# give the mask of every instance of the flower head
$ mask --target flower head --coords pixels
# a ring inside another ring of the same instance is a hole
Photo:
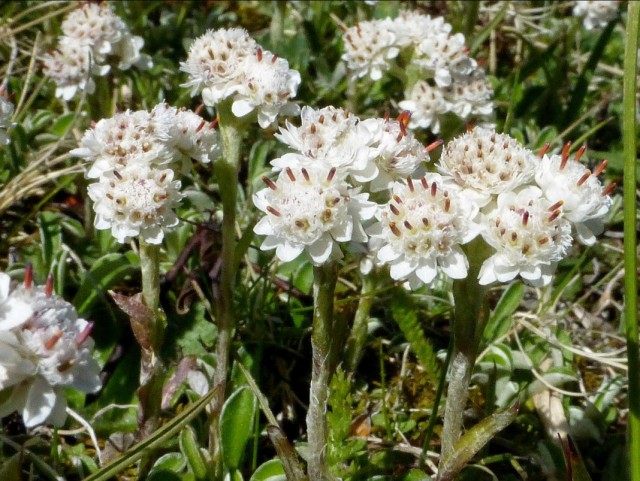
[[[354,26],[347,29],[343,35],[345,51],[342,57],[347,64],[347,68],[352,71],[353,78],[361,78],[368,75],[373,80],[379,80],[384,72],[390,68],[392,59],[396,58],[400,51],[394,31],[394,22],[389,18],[380,20],[363,21]]]
[[[493,90],[486,77],[485,73],[481,69],[476,69],[470,75],[456,79],[450,86],[445,89],[444,95],[451,111],[463,119],[471,117],[484,117],[492,115],[494,110],[493,101]]]
[[[392,30],[396,37],[396,43],[400,48],[412,47],[420,43],[424,39],[425,35],[444,34],[448,34],[451,30],[452,26],[444,21],[444,17],[433,17],[414,11],[402,11],[393,21]]]
[[[573,15],[579,17],[583,17],[583,25],[585,29],[590,30],[604,28],[609,22],[615,18],[618,12],[618,2],[613,0],[577,0],[573,9]]]
[[[266,214],[254,228],[254,233],[267,236],[261,246],[263,250],[276,249],[276,256],[283,261],[291,261],[305,251],[310,255],[314,264],[319,265],[331,258],[341,257],[341,252],[336,244],[349,241],[362,242],[368,240],[360,221],[373,217],[375,205],[368,201],[368,194],[362,194],[350,187],[336,169],[319,165],[314,167],[286,168],[281,172],[275,182],[268,179],[264,179],[268,186],[254,195],[254,204]]]
[[[0,145],[8,144],[10,139],[7,132],[11,124],[11,119],[13,114],[14,108],[13,104],[0,93]]]
[[[171,117],[164,115],[153,115],[145,111],[127,111],[117,114],[110,118],[100,120],[94,127],[86,131],[78,148],[71,151],[72,155],[83,158],[91,163],[86,177],[97,178],[108,172],[125,168],[131,165],[164,165],[171,161],[171,152],[167,147],[167,142],[170,138]]]
[[[371,237],[382,239],[384,246],[378,250],[378,260],[389,264],[391,277],[397,280],[407,280],[412,287],[432,283],[439,269],[454,280],[467,277],[468,262],[460,247],[474,238],[479,233],[479,227],[475,221],[479,208],[455,186],[446,186],[443,178],[437,174],[428,174],[420,179],[408,178],[406,182],[395,182],[392,189],[393,194],[388,204],[380,207],[376,216],[379,222],[370,229]]]
[[[242,67],[243,73],[242,86],[234,97],[232,108],[233,113],[238,117],[242,117],[256,110],[258,114],[258,123],[264,129],[275,121],[279,113],[296,116],[299,112],[299,107],[289,101],[295,96],[300,82],[300,74],[295,70],[290,69],[287,60],[280,58],[269,52],[258,49],[255,55],[246,57]]]
[[[160,170],[142,166],[136,166],[131,168],[104,173],[99,181],[88,186],[88,195],[94,202],[96,229],[111,229],[112,234],[119,242],[124,243],[130,238],[139,235],[150,244],[159,244],[164,236],[164,228],[175,226],[179,222],[173,210],[180,199],[180,181],[173,180],[174,172],[170,169]]]
[[[202,92],[203,101],[207,105],[212,106],[241,90],[243,86],[243,64],[247,58],[256,55],[259,46],[249,35],[246,30],[239,28],[210,30],[195,40],[189,50],[187,60],[180,65],[181,69],[189,75],[189,80],[183,85],[191,88],[192,96]]]
[[[494,131],[480,127],[476,128],[452,140],[444,148],[438,166],[440,172],[453,178],[455,182],[474,196],[480,205],[486,204],[490,199],[492,195],[510,191],[517,187],[526,183],[534,176],[534,166],[537,161],[534,154],[519,144],[516,140],[505,134],[499,134]]]
[[[404,111],[397,120],[381,119],[368,119],[362,122],[372,134],[371,152],[377,172],[376,176],[372,179],[370,188],[374,192],[389,189],[395,181],[415,174],[420,168],[423,162],[429,161],[429,155],[424,146],[414,137],[413,133],[407,130],[410,114]],[[362,179],[355,173],[353,178],[358,181],[366,181],[368,176]]]
[[[564,218],[561,202],[552,203],[542,195],[542,190],[533,186],[528,186],[514,192],[505,192],[498,195],[497,200],[490,210],[482,216],[482,223],[485,227],[482,233],[483,239],[496,251],[482,265],[479,275],[480,284],[489,284],[496,281],[507,282],[519,275],[530,284],[537,286],[545,285],[550,282],[558,261],[565,257],[572,242],[570,223]]]
[[[358,173],[361,179],[370,180],[376,176],[376,168],[372,161],[372,154],[370,148],[372,137],[370,130],[354,115],[342,109],[333,107],[326,107],[318,110],[308,107],[303,107],[301,114],[301,126],[297,127],[288,122],[276,137],[298,153],[287,154],[271,162],[275,169],[281,169],[287,167],[295,167],[308,166],[320,163],[330,168],[335,166],[340,172],[353,173]]]
[[[460,33],[452,35],[449,32],[443,31],[427,34],[422,41],[416,46],[415,53],[416,57],[414,62],[421,67],[431,72],[437,85],[443,87],[451,85],[455,78],[464,77],[470,75],[477,67],[477,63],[467,55],[464,36]]]
[[[435,134],[439,133],[440,129],[440,123],[439,118],[444,114],[449,111],[450,108],[443,94],[442,89],[436,86],[432,86],[428,82],[421,80],[416,83],[411,90],[407,98],[399,103],[399,107],[404,110],[411,112],[411,116],[408,127],[412,129],[418,128],[425,129],[429,129]]]
[[[47,422],[60,426],[66,418],[66,400],[63,391],[64,387],[72,387],[87,393],[95,392],[100,388],[99,367],[92,356],[93,340],[89,337],[92,325],[78,316],[73,306],[51,292],[53,285],[50,281],[44,286],[33,286],[30,279],[25,278],[25,285],[11,292],[8,302],[20,302],[30,306],[31,314],[26,321],[8,330],[0,330],[0,390],[9,390],[8,395],[0,405],[0,418],[16,410],[21,412],[26,426],[31,427]]]
[[[577,239],[589,246],[595,244],[595,236],[601,233],[604,228],[604,219],[609,211],[611,204],[611,199],[597,176],[605,169],[606,161],[601,162],[592,172],[579,162],[580,155],[577,159],[570,159],[566,148],[562,155],[546,155],[542,158],[536,171],[535,180],[546,198],[551,204],[561,203],[564,217],[574,225]],[[578,152],[584,152],[583,148]]]

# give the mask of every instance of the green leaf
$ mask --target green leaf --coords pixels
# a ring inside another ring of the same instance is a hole
[[[256,469],[256,470],[252,475],[249,481],[287,481],[282,463],[279,459],[273,459],[264,463]]]
[[[74,298],[73,303],[81,316],[89,311],[95,302],[106,294],[106,291],[126,276],[136,271],[139,266],[139,257],[132,252],[128,252],[123,254],[117,253],[107,254],[95,261],[90,270],[86,272],[80,284],[80,288]]]
[[[221,387],[217,387],[212,389],[204,396],[189,406],[177,416],[157,430],[150,436],[132,447],[122,456],[104,466],[98,471],[87,477],[84,481],[106,481],[124,470],[142,458],[150,451],[157,448],[178,434],[182,428],[194,419],[213,399]]]
[[[7,460],[3,459],[2,465],[0,467],[0,479],[7,480],[21,480],[20,467],[21,469],[20,462],[22,457],[21,453],[16,453]]]
[[[186,465],[185,457],[181,453],[175,452],[171,452],[160,457],[154,464],[149,473],[150,478],[154,473],[161,472],[180,473],[185,469]]]
[[[63,137],[67,133],[69,129],[72,125],[74,121],[76,116],[76,112],[72,112],[63,115],[58,118],[53,124],[50,129],[51,133],[59,137]]]
[[[194,431],[190,426],[186,426],[180,434],[179,443],[180,449],[187,461],[196,481],[205,481],[207,478],[207,466],[197,443]]]
[[[39,274],[46,275],[51,270],[52,262],[55,254],[60,251],[60,246],[62,242],[61,231],[60,214],[45,211],[39,214],[39,227],[41,242],[41,248],[43,264],[43,271]]]
[[[244,386],[235,391],[224,404],[221,414],[221,440],[223,457],[226,467],[230,470],[238,469],[244,453],[246,445],[252,434],[257,407],[257,401],[254,395],[248,387]]]
[[[486,325],[483,336],[484,340],[487,344],[493,342],[508,331],[511,321],[512,316],[519,306],[524,296],[524,285],[520,282],[513,282],[503,294]]]

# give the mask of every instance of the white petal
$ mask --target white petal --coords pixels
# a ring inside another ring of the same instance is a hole
[[[51,413],[56,401],[56,395],[53,389],[44,378],[38,376],[31,385],[28,392],[26,402],[22,412],[24,422],[26,427],[30,428],[40,424],[44,423]]]
[[[590,228],[584,223],[575,223],[576,238],[583,244],[589,246],[594,245],[596,241],[596,237]]]
[[[0,302],[4,301],[7,298],[9,294],[10,288],[10,283],[11,281],[10,276],[5,273],[0,272]]]
[[[353,231],[353,220],[350,216],[330,231],[336,241],[341,242],[347,242],[351,240]]]
[[[466,257],[459,247],[456,247],[448,256],[443,259],[440,259],[439,264],[446,275],[453,279],[463,279],[467,277],[468,262]]]
[[[282,240],[275,236],[269,235],[264,239],[260,247],[261,250],[271,250],[277,248],[282,242]]]
[[[395,251],[391,245],[386,244],[378,251],[377,255],[378,259],[382,262],[387,263],[394,260],[398,258],[401,254]]]
[[[261,218],[259,222],[255,225],[253,230],[255,234],[262,235],[269,235],[274,233],[269,218],[265,216],[265,217]]]
[[[311,245],[307,247],[307,249],[315,265],[319,265],[324,263],[328,260],[332,253],[334,242],[328,235],[324,235]]]
[[[403,279],[415,270],[416,266],[406,261],[400,261],[390,266],[390,273],[391,277],[395,280]]]
[[[495,272],[495,256],[492,256],[485,260],[480,269],[478,277],[480,285],[485,285],[493,283],[497,280]]]
[[[15,411],[20,411],[25,404],[28,392],[29,384],[22,384],[16,386],[12,389],[8,398],[4,402],[0,404],[0,419],[10,414]]]
[[[422,265],[417,268],[415,272],[416,276],[423,282],[426,284],[430,284],[437,275],[437,270],[434,263],[430,262]]]
[[[254,108],[253,104],[247,100],[241,99],[233,102],[232,106],[232,110],[233,114],[237,117],[243,117],[248,114],[252,112]]]
[[[286,241],[278,245],[276,249],[276,254],[279,259],[284,262],[289,262],[297,257],[303,252],[304,248],[302,245],[294,245]]]
[[[8,330],[21,325],[27,321],[32,316],[33,311],[30,305],[19,299],[12,299],[0,306],[0,330]]]

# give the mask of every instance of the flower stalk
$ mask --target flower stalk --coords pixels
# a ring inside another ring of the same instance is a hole
[[[374,300],[373,293],[376,287],[375,274],[375,267],[370,273],[362,275],[362,287],[357,309],[354,318],[353,324],[348,342],[346,357],[346,362],[347,368],[350,372],[354,372],[358,365],[362,357],[363,350],[367,339],[367,331],[371,308]]]
[[[320,481],[330,479],[325,460],[327,436],[326,414],[329,386],[334,364],[333,360],[337,347],[334,334],[334,296],[337,279],[337,263],[329,261],[326,264],[314,267],[314,283],[313,287],[314,301],[314,309],[311,340],[312,346],[312,371],[309,404],[306,420],[309,449],[308,466],[308,474],[310,479]]]
[[[636,130],[636,85],[638,38],[640,19],[640,5],[636,2],[629,2],[624,65],[623,106],[624,184],[623,188],[624,236],[624,266],[625,270],[624,283],[624,305],[625,327],[627,341],[628,371],[628,400],[629,406],[628,429],[628,452],[630,481],[640,481],[640,408],[640,362],[637,299],[637,233],[636,229],[637,215],[636,195],[637,181],[636,177],[637,159]]]
[[[210,448],[214,465],[221,469],[221,453],[218,415],[224,403],[229,366],[229,356],[235,322],[233,296],[236,274],[236,265],[235,261],[236,241],[235,229],[236,221],[236,205],[238,186],[238,173],[240,158],[241,131],[239,122],[232,113],[229,101],[218,104],[217,110],[223,155],[216,163],[214,169],[219,188],[223,209],[222,232],[222,263],[219,287],[217,316],[218,336],[216,347],[216,366],[214,374],[214,386],[221,386],[213,403],[213,412],[210,435]]]
[[[160,244],[150,244],[140,236],[139,251],[142,281],[142,294],[145,305],[149,308],[152,313],[149,327],[149,331],[154,358],[157,357],[162,341],[164,333],[164,316],[159,313],[160,291],[160,263],[159,259],[160,249]]]

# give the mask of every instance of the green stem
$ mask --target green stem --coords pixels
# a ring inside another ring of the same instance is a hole
[[[309,406],[306,418],[308,442],[309,446],[308,469],[309,478],[314,481],[322,481],[330,479],[326,464],[325,456],[327,436],[326,417],[325,418],[330,380],[332,374],[333,358],[336,348],[334,341],[334,296],[338,270],[336,262],[330,262],[325,265],[314,267],[314,307],[311,342],[312,346],[312,374],[310,388]]]
[[[213,403],[213,414],[210,429],[210,448],[214,465],[220,474],[222,464],[218,415],[224,403],[229,366],[229,356],[235,321],[233,298],[236,275],[235,255],[237,242],[235,233],[236,217],[236,203],[238,191],[238,175],[240,160],[240,150],[242,135],[240,122],[232,113],[229,101],[218,105],[219,126],[223,152],[222,158],[217,161],[214,168],[222,203],[223,214],[222,227],[222,261],[217,309],[217,319],[218,335],[216,347],[216,366],[213,378],[214,386],[221,386]]]
[[[374,278],[375,270],[367,274],[362,276],[362,287],[357,309],[354,318],[353,324],[348,342],[346,354],[346,364],[349,371],[354,372],[356,369],[361,359],[363,350],[366,343],[368,330],[368,322],[370,318],[370,312],[374,299],[373,291],[375,290],[376,283]]]
[[[478,284],[478,275],[481,264],[487,256],[488,246],[479,238],[468,245],[466,250],[469,258],[470,265],[467,278],[455,281],[453,285],[453,291],[455,304],[453,324],[453,351],[451,357],[450,379],[446,398],[440,463],[444,463],[453,452],[453,447],[461,436],[463,424],[463,414],[468,398],[470,381],[482,332],[487,319],[489,311],[486,299],[486,288]]]
[[[623,187],[624,235],[624,294],[625,300],[624,309],[627,344],[628,367],[629,437],[628,453],[630,466],[630,481],[640,481],[640,362],[637,302],[637,238],[636,225],[637,219],[636,188],[637,184],[636,173],[637,156],[636,143],[636,87],[638,36],[640,20],[640,2],[629,2],[624,65],[623,107],[624,183]]]
[[[164,331],[163,318],[159,314],[160,282],[160,267],[159,263],[160,245],[151,244],[147,243],[144,239],[140,238],[139,247],[139,252],[142,281],[142,294],[145,305],[153,312],[150,327],[149,325],[151,343],[154,354],[158,353],[162,342]]]

